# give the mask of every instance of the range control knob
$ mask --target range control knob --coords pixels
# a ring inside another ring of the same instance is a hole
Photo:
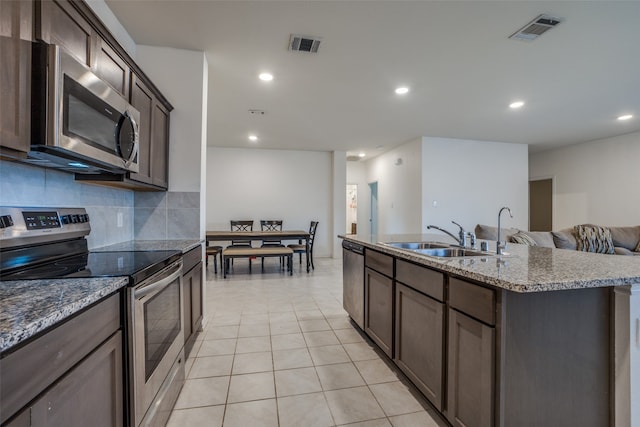
[[[0,228],[2,228],[3,229],[14,225],[11,215],[3,215],[5,216],[0,216]]]

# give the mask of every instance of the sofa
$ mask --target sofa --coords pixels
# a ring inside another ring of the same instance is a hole
[[[589,224],[583,224],[568,228],[547,232],[533,232],[521,230],[514,228],[501,228],[501,240],[512,243],[551,248],[578,250],[610,254],[640,256],[640,226],[614,227],[606,227]],[[479,224],[475,228],[476,238],[497,241],[497,227]]]

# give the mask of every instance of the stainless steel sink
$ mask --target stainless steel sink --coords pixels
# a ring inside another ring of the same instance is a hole
[[[458,248],[452,248],[450,247],[446,248],[433,248],[417,249],[413,252],[428,256],[437,257],[473,257],[488,256],[492,255],[485,252],[482,252],[468,249]]]
[[[409,251],[414,253],[432,257],[442,258],[463,257],[488,257],[494,255],[490,253],[471,249],[467,249],[440,242],[423,241],[425,242],[386,242],[382,244],[396,248]]]
[[[436,242],[389,242],[384,244],[400,249],[405,249],[414,251],[426,249],[437,248],[448,248],[452,246],[444,243]]]

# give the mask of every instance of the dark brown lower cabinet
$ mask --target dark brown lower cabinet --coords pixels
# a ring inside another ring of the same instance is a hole
[[[372,340],[391,358],[393,357],[393,335],[394,323],[393,319],[394,309],[394,280],[369,268],[365,268],[365,331]]]
[[[122,335],[119,331],[108,340],[65,376],[42,397],[35,402],[31,409],[31,426],[118,426],[123,425],[122,355]]]
[[[121,426],[124,421],[123,377],[122,293],[118,292],[104,299],[9,353],[1,354],[0,395],[0,424],[5,425],[11,417],[11,426],[34,425],[67,426]]]
[[[200,263],[192,269],[190,274],[191,290],[191,314],[192,328],[193,332],[200,330],[202,324],[203,312],[202,289],[202,263]]]
[[[397,365],[438,410],[442,410],[443,374],[443,336],[444,304],[412,289],[396,282],[395,361]]]
[[[494,425],[495,362],[495,328],[486,325],[449,307],[448,312],[448,354],[447,367],[448,379],[447,383],[448,387],[446,407],[446,417],[453,426],[468,427],[489,427]]]
[[[123,377],[122,332],[118,331],[80,363],[62,377],[30,406],[6,426],[8,427],[37,426],[90,426],[101,427],[122,426],[124,418],[123,411]]]
[[[183,275],[183,313],[185,352],[187,358],[193,347],[197,332],[201,329],[203,314],[202,285],[202,262],[200,261],[202,254],[202,248],[199,246],[186,253],[183,257],[185,273]]]

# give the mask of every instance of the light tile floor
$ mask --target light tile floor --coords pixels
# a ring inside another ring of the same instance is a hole
[[[168,426],[247,427],[322,427],[346,425],[368,427],[437,427],[446,425],[391,365],[381,357],[351,323],[342,306],[342,264],[340,259],[316,259],[316,269],[308,274],[296,263],[291,277],[279,271],[277,261],[266,259],[264,273],[256,262],[251,275],[245,262],[236,260],[233,272],[225,279],[213,274],[212,266],[207,272],[205,291],[206,310],[203,328],[186,363],[187,379],[170,418]]]

